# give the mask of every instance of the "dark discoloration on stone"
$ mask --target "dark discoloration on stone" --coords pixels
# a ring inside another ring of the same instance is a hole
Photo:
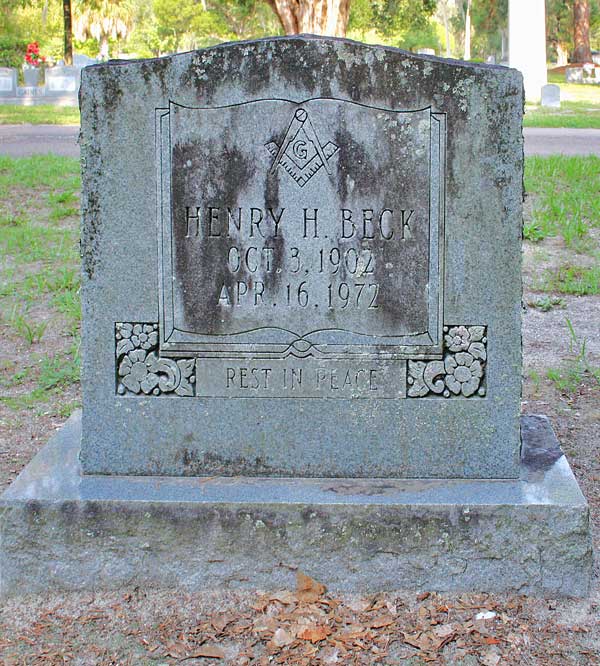
[[[184,306],[185,320],[190,330],[202,329],[209,334],[221,334],[228,331],[228,309],[221,309],[214,317],[206,317],[207,313],[215,313],[215,303],[219,302],[221,289],[229,276],[225,259],[233,241],[224,234],[209,241],[205,237],[192,244],[183,231],[174,236],[175,244],[175,273],[178,278],[176,287],[186,292],[181,300]],[[188,180],[201,174],[210,178],[210,183],[222,183],[221,192],[215,192],[212,200],[206,201],[206,206],[213,205],[220,208],[227,205],[234,209],[238,204],[238,191],[252,176],[253,168],[235,148],[223,153],[212,144],[177,144],[173,149],[172,181],[173,185],[173,221],[183,229],[187,222],[181,217],[183,210],[182,202],[190,198],[190,192],[205,192],[209,187],[207,181],[196,179],[192,186]],[[195,201],[190,200],[190,205],[195,213]],[[244,271],[240,271],[240,280],[247,276]],[[203,207],[200,213],[203,217],[207,207]],[[205,165],[210,165],[209,171],[205,170]]]
[[[82,228],[82,234],[80,244],[80,251],[83,269],[89,280],[93,279],[95,270],[99,255],[98,236],[100,229],[101,212],[98,193],[92,190],[83,190],[81,200],[81,213],[87,222]]]
[[[289,472],[284,469],[275,468],[259,457],[253,459],[249,459],[239,456],[232,458],[227,458],[212,452],[206,452],[202,454],[195,449],[183,448],[175,454],[177,462],[181,462],[183,467],[182,476],[289,476]]]

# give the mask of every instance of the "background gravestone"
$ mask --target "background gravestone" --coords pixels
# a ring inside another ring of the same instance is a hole
[[[49,96],[54,95],[77,94],[79,88],[81,68],[72,66],[58,66],[46,69],[45,76],[45,94]]]
[[[560,87],[555,84],[548,84],[543,86],[541,90],[541,105],[544,106],[554,108],[560,108]]]
[[[17,81],[17,73],[15,69],[11,68],[4,68],[0,68],[0,97],[16,97]]]
[[[83,416],[75,415],[0,499],[0,593],[112,588],[132,584],[195,589],[225,585],[271,588],[289,585],[289,567],[298,567],[339,590],[424,589],[510,591],[556,596],[586,594],[592,567],[588,507],[545,417],[519,417],[521,384],[522,82],[519,72],[501,67],[463,64],[340,40],[302,36],[233,44],[156,60],[100,64],[83,70],[81,94],[83,325]]]

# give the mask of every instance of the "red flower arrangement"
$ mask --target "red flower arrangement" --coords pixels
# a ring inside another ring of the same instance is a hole
[[[45,57],[40,55],[39,50],[39,46],[37,42],[32,42],[28,44],[26,52],[25,59],[28,64],[33,67],[37,67],[45,62]]]

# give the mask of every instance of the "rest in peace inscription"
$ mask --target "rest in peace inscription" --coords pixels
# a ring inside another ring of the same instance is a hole
[[[322,368],[337,364],[343,384],[353,383],[352,396],[378,391],[397,398],[405,392],[406,359],[439,357],[442,352],[442,312],[443,180],[445,116],[427,109],[407,112],[375,108],[336,99],[316,99],[298,103],[282,100],[265,100],[218,108],[190,108],[171,103],[168,109],[157,111],[158,126],[160,227],[160,355],[198,358],[197,394],[243,394],[251,384],[268,396],[286,395],[299,367],[314,378],[315,387],[326,383]]]

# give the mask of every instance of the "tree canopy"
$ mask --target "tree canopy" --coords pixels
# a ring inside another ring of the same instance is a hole
[[[428,47],[439,53],[463,57],[467,8],[471,25],[471,57],[482,60],[489,55],[505,56],[508,28],[508,0],[71,0],[75,51],[95,57],[123,56],[146,57],[203,47],[225,41],[307,31],[340,34],[371,43],[382,43],[412,50]],[[63,0],[0,0],[0,65],[16,66],[22,62],[27,42],[38,41],[43,53],[55,59],[62,59],[64,46]],[[589,3],[591,48],[600,48],[600,0],[546,0],[549,60],[573,55],[574,47],[574,3]]]

